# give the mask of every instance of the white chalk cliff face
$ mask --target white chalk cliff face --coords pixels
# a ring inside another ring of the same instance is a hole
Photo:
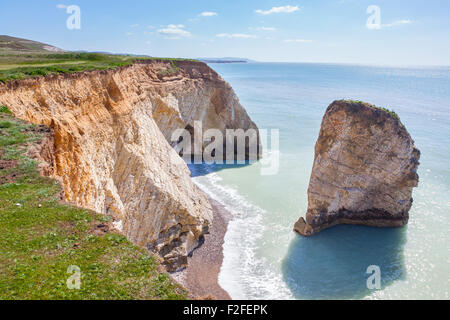
[[[413,202],[412,195],[413,188],[417,187],[419,178],[417,172],[421,152],[415,148],[413,140],[396,115],[366,103],[350,101],[336,101],[329,106],[323,119],[322,126],[315,150],[315,158],[308,193],[308,209],[305,221],[302,217],[296,224],[295,231],[305,236],[310,236],[326,228],[339,224],[356,224],[380,227],[398,227],[407,224],[411,207]]]
[[[186,265],[188,254],[197,246],[202,235],[207,232],[213,216],[208,200],[191,181],[189,168],[169,144],[173,130],[194,126],[194,121],[202,121],[203,131],[210,128],[227,129],[256,129],[256,125],[252,122],[230,86],[208,66],[200,62],[180,61],[176,65],[162,61],[148,61],[112,70],[87,72],[69,75],[58,75],[9,83],[0,86],[0,104],[8,106],[18,118],[50,127],[54,132],[54,169],[48,171],[62,182],[65,200],[80,206],[113,216],[117,225],[128,238],[136,244],[147,247],[161,256],[171,272]]]

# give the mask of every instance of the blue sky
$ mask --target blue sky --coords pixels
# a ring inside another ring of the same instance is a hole
[[[450,65],[450,0],[305,0],[279,1],[257,0],[242,1],[226,0],[139,0],[117,1],[95,0],[21,0],[9,1],[1,0],[0,5],[0,33],[45,42],[69,50],[81,50],[144,54],[155,56],[186,57],[243,57],[261,61],[300,62],[326,62],[401,65]],[[70,15],[65,11],[68,5],[78,5],[81,11],[81,30],[69,30],[66,26],[66,21]],[[369,29],[366,25],[370,15],[366,9],[371,5],[378,6],[381,14],[380,29]]]

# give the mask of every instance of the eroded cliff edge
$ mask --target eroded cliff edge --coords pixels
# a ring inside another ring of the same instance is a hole
[[[115,69],[45,77],[12,82],[0,86],[0,105],[7,105],[16,117],[51,128],[54,133],[53,144],[52,169],[46,170],[47,174],[60,180],[64,190],[64,199],[80,206],[113,216],[117,226],[135,244],[147,247],[162,257],[169,270],[175,270],[186,265],[188,255],[198,244],[203,234],[207,232],[212,219],[211,206],[206,198],[191,181],[188,167],[171,146],[170,139],[173,131],[181,128],[194,127],[194,121],[202,121],[203,131],[211,128],[224,129],[258,129],[247,114],[230,86],[215,72],[204,63],[189,61],[168,62],[164,61],[142,61],[129,66]]]
[[[407,224],[411,207],[413,202],[412,195],[413,188],[417,187],[419,178],[417,172],[421,152],[415,148],[412,138],[395,114],[366,103],[351,101],[335,101],[329,106],[323,119],[320,133],[315,149],[315,159],[308,191],[308,210],[305,219],[301,218],[295,226],[295,231],[307,237],[337,224],[355,224],[379,227],[398,227]]]

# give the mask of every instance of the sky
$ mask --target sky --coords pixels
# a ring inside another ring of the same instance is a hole
[[[90,0],[0,0],[0,34],[14,36],[43,42],[68,50],[80,50],[140,54],[162,57],[204,58],[209,57],[238,57],[270,62],[311,62],[392,65],[450,65],[450,0],[298,0],[280,1],[258,0],[130,0],[124,1]]]

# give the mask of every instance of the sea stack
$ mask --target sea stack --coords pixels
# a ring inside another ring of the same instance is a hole
[[[413,202],[412,195],[413,188],[418,186],[419,178],[417,172],[419,164],[420,152],[414,145],[414,141],[395,113],[369,104],[357,101],[335,101],[329,106],[323,119],[320,134],[315,149],[315,158],[308,193],[308,210],[305,219],[301,218],[295,225],[295,231],[304,236],[310,236],[330,227],[340,224],[353,224],[377,227],[400,227],[408,223],[410,210]]]

